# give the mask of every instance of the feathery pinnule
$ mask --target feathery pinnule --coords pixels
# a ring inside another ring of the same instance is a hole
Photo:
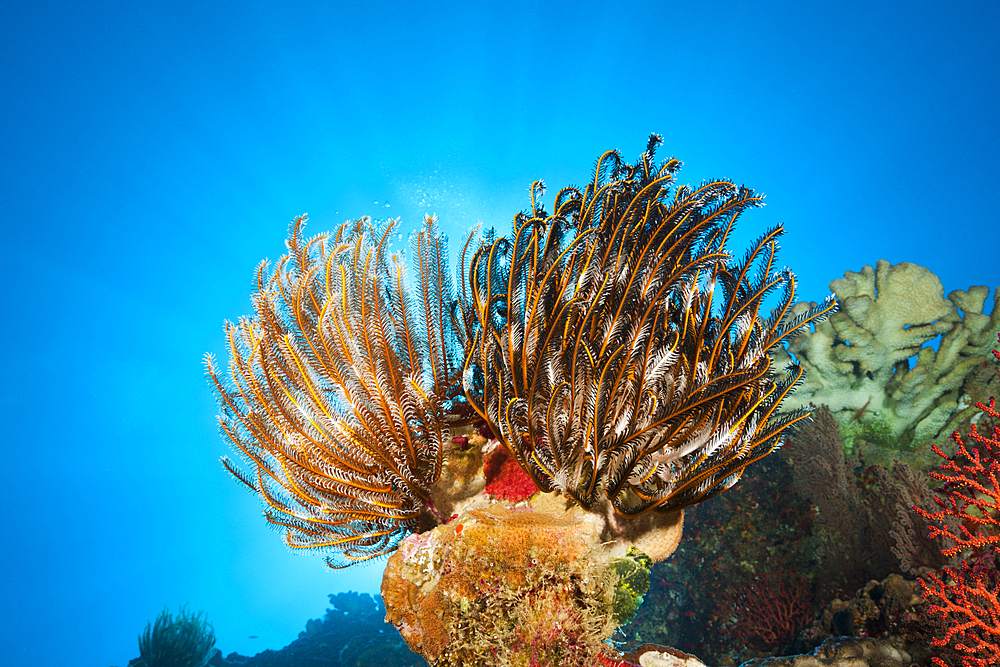
[[[289,547],[328,549],[333,568],[392,552],[400,538],[423,523],[438,520],[429,490],[441,473],[442,459],[451,426],[468,415],[460,380],[466,349],[465,323],[447,264],[446,240],[430,216],[412,239],[415,286],[401,258],[389,254],[388,243],[398,221],[375,223],[366,217],[340,227],[335,233],[303,238],[304,215],[291,224],[286,254],[269,275],[266,261],[257,267],[254,315],[225,326],[230,355],[229,378],[224,382],[210,356],[205,363],[221,403],[221,428],[248,466],[243,470],[226,457],[223,465],[241,482],[264,498],[267,521],[284,531]]]
[[[776,418],[775,410],[801,376],[801,369],[791,368],[788,381],[775,378],[767,352],[798,328],[829,314],[837,305],[831,300],[791,321],[784,321],[796,290],[792,272],[774,266],[781,226],[767,231],[737,263],[724,249],[738,215],[763,201],[751,190],[723,180],[672,189],[680,162],[672,158],[656,166],[653,155],[661,139],[654,135],[637,165],[626,165],[615,150],[601,156],[585,189],[565,188],[556,195],[552,215],[539,202],[545,187],[538,181],[531,187],[531,210],[515,217],[510,238],[488,239],[472,259],[470,282],[478,326],[469,329],[474,338],[467,374],[482,378],[482,388],[466,389],[472,405],[543,491],[559,490],[590,509],[606,497],[619,513],[670,512],[709,498],[735,483],[746,467],[779,446],[783,431],[808,415],[803,411]],[[768,319],[758,315],[764,299],[777,290],[779,303]]]

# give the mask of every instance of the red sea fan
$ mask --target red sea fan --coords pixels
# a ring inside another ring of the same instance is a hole
[[[720,611],[736,618],[729,631],[733,638],[759,648],[775,649],[791,644],[798,632],[809,624],[812,619],[810,608],[811,591],[808,582],[797,573],[764,572],[754,582],[729,588],[727,608]]]
[[[983,550],[987,548],[1000,546],[1000,440],[1000,427],[994,426],[991,438],[978,432],[977,425],[972,423],[969,436],[977,445],[970,452],[957,431],[951,436],[959,448],[953,456],[945,455],[936,445],[932,445],[932,450],[946,461],[940,465],[941,472],[929,472],[932,478],[943,483],[940,492],[945,498],[934,498],[940,508],[936,513],[916,508],[917,513],[933,523],[929,526],[931,538],[940,537],[954,545],[941,551],[950,557],[965,549]],[[977,403],[977,407],[990,417],[998,419],[995,399],[991,398],[988,405]],[[952,517],[961,521],[956,532],[945,523],[945,517]]]
[[[940,537],[951,546],[942,550],[943,555],[952,556],[969,549],[974,563],[963,559],[960,569],[946,567],[919,580],[929,605],[928,613],[940,615],[948,625],[944,637],[934,640],[933,646],[950,646],[962,656],[963,667],[987,667],[1000,665],[1000,573],[996,566],[996,559],[1000,554],[1000,426],[993,425],[991,433],[979,433],[976,424],[970,424],[971,452],[957,431],[951,436],[958,445],[958,452],[948,457],[935,444],[932,450],[944,459],[939,471],[929,474],[943,485],[938,491],[944,498],[934,498],[940,509],[933,513],[914,506],[915,511],[929,521],[930,538]],[[999,418],[994,397],[987,404],[977,403],[977,407],[997,425]],[[958,520],[957,530],[947,524],[946,519]],[[946,662],[934,657],[935,665],[946,667]],[[994,354],[1000,360],[1000,353],[994,350]]]

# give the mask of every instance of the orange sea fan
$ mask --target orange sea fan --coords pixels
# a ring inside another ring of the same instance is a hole
[[[223,464],[238,480],[263,497],[267,521],[284,531],[289,547],[330,550],[328,562],[333,568],[389,553],[406,532],[438,521],[429,490],[441,473],[443,453],[451,427],[469,413],[459,383],[468,342],[461,305],[446,267],[446,241],[436,228],[436,219],[429,216],[411,240],[417,288],[410,290],[408,273],[398,255],[389,256],[388,243],[397,222],[373,223],[368,217],[341,226],[336,233],[303,238],[304,216],[293,221],[287,243],[289,254],[280,259],[270,277],[266,260],[257,267],[254,315],[225,325],[230,357],[228,381],[222,380],[210,354],[205,361],[221,405],[220,428],[248,465],[247,472],[224,456]]]
[[[653,154],[661,139],[654,135],[638,164],[626,165],[615,150],[602,155],[585,190],[565,188],[556,195],[552,215],[543,210],[541,182],[531,187],[531,211],[516,216],[511,238],[489,238],[472,259],[470,281],[478,326],[471,328],[475,339],[467,365],[466,390],[472,404],[542,491],[559,490],[591,509],[607,498],[619,513],[668,512],[699,502],[733,485],[747,466],[778,447],[785,429],[808,415],[802,411],[778,418],[775,411],[802,374],[796,366],[781,380],[772,373],[768,351],[801,326],[830,314],[837,304],[831,299],[800,316],[786,320],[794,295],[794,276],[774,265],[780,226],[758,238],[741,262],[733,261],[723,248],[740,212],[761,204],[761,196],[725,180],[671,190],[680,162],[672,158],[656,166]],[[777,290],[779,303],[768,319],[757,314],[765,298]]]

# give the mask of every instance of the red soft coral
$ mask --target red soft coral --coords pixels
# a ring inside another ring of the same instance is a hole
[[[799,631],[810,623],[812,616],[810,609],[811,588],[804,578],[793,572],[760,572],[751,583],[731,587],[727,592],[723,612],[728,612],[734,620],[728,632],[733,638],[759,648],[780,648],[792,642]]]
[[[538,489],[531,477],[523,470],[503,446],[498,446],[485,456],[484,465],[484,475],[486,479],[485,493],[502,500],[517,501],[524,500],[537,493]]]

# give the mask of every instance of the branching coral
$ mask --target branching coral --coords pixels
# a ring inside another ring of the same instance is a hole
[[[784,430],[807,415],[805,409],[777,419],[775,413],[802,373],[794,366],[788,380],[776,380],[766,352],[797,329],[834,311],[833,299],[786,320],[794,295],[794,276],[775,264],[780,226],[766,232],[737,263],[724,250],[737,216],[762,202],[751,190],[723,180],[672,189],[679,160],[653,161],[660,138],[654,135],[637,165],[626,165],[616,151],[603,154],[586,189],[564,188],[556,196],[551,216],[543,208],[541,182],[531,186],[531,212],[516,216],[511,237],[493,239],[472,258],[471,289],[479,324],[468,373],[481,380],[482,392],[468,391],[473,405],[542,490],[564,492],[588,509],[608,500],[619,513],[670,512],[704,500],[735,484],[746,467],[778,447]],[[764,299],[777,290],[779,303],[769,319],[757,315]]]
[[[798,632],[808,625],[812,619],[810,611],[810,587],[807,581],[796,573],[765,572],[753,583],[729,587],[725,602],[720,612],[729,615],[729,634],[735,639],[747,644],[762,647],[783,647],[792,642]]]
[[[465,322],[446,265],[446,242],[430,217],[411,241],[417,272],[417,290],[410,290],[403,262],[387,250],[396,221],[376,225],[366,218],[342,226],[335,234],[303,238],[304,216],[293,221],[287,243],[289,253],[280,260],[269,278],[265,261],[258,268],[253,317],[226,326],[230,357],[230,382],[224,383],[210,356],[205,362],[222,406],[221,429],[251,467],[249,474],[224,458],[226,469],[265,500],[267,520],[285,531],[288,545],[295,548],[325,548],[332,551],[331,567],[388,553],[406,532],[437,520],[429,489],[439,477],[451,427],[468,413],[459,381],[465,354]]]
[[[930,527],[930,537],[940,537],[953,545],[943,550],[943,554],[950,557],[968,549],[1000,548],[1000,485],[1000,427],[994,426],[992,434],[979,434],[976,423],[971,423],[969,437],[977,445],[970,451],[956,430],[952,437],[959,447],[954,455],[948,456],[933,444],[933,451],[946,460],[940,466],[942,472],[928,473],[932,478],[944,484],[940,491],[945,498],[934,498],[940,509],[932,513],[915,506],[915,511],[926,519],[933,522]],[[978,402],[977,406],[985,415],[1000,420],[995,399],[991,398],[988,406]],[[957,520],[957,531],[954,524],[946,521],[950,518]]]
[[[983,285],[950,292],[946,300],[941,280],[926,268],[905,262],[894,265],[880,259],[875,267],[867,266],[829,284],[842,306],[840,311],[811,330],[805,327],[790,339],[788,352],[780,348],[771,351],[777,365],[789,364],[791,352],[807,371],[805,383],[782,407],[787,411],[811,404],[827,404],[841,424],[851,424],[865,440],[919,444],[943,437],[975,413],[972,403],[987,396],[964,396],[966,381],[986,358],[1000,326],[1000,287],[995,293],[992,314],[982,312],[990,290]],[[792,314],[810,310],[815,305],[805,302],[794,305]],[[937,349],[928,345],[940,335],[941,339]]]
[[[1000,663],[1000,579],[994,571],[992,577],[977,571],[967,562],[962,560],[960,569],[948,569],[946,575],[930,572],[925,579],[918,580],[924,589],[924,598],[931,602],[929,613],[938,614],[947,619],[949,624],[944,635],[931,641],[933,646],[951,646],[962,655],[963,667],[994,667]],[[936,657],[932,659],[937,667],[947,667],[947,663]]]

